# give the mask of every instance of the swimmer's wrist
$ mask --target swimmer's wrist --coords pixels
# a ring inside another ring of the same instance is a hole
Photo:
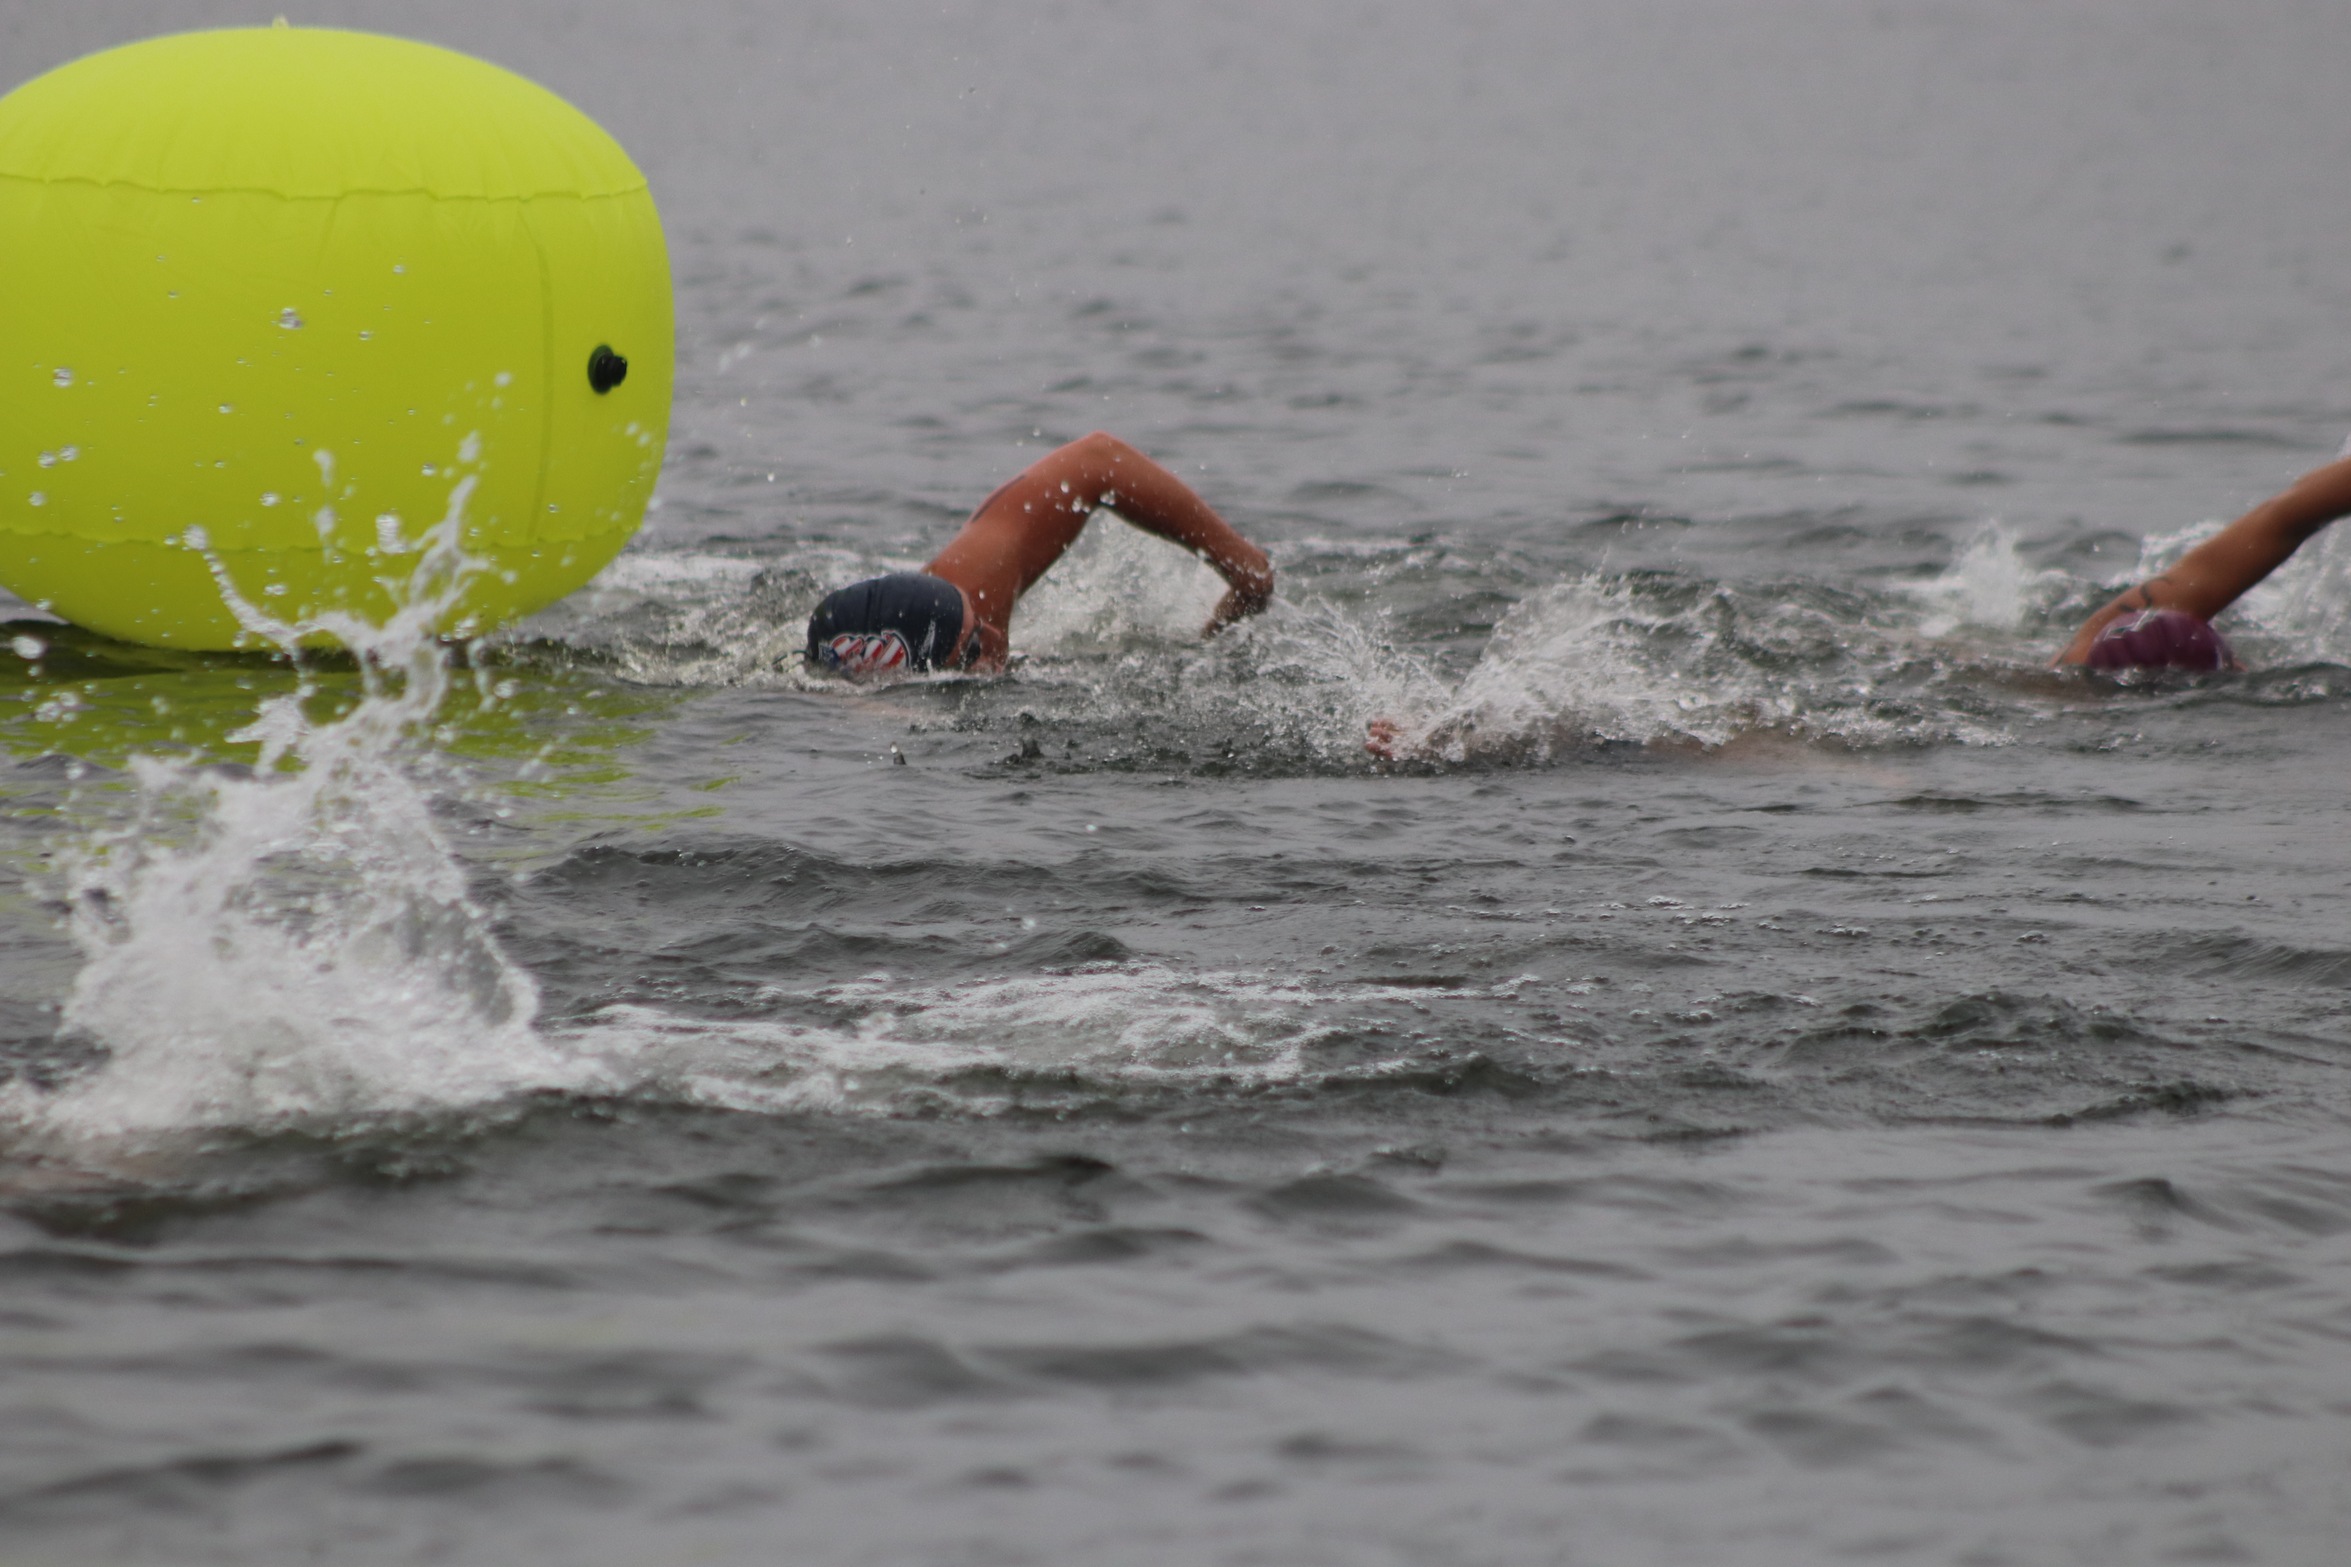
[[[1256,562],[1236,562],[1225,565],[1222,574],[1227,582],[1231,597],[1244,607],[1244,613],[1254,613],[1270,602],[1275,587],[1275,575],[1270,562],[1262,559]]]

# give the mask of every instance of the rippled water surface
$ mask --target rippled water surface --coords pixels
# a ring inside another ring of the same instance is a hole
[[[2336,1563],[2351,1532],[2351,1082],[2351,544],[2316,546],[2225,623],[2252,673],[2121,685],[2046,671],[2048,652],[2103,593],[2332,452],[2350,421],[2341,191],[2351,33],[2321,0],[1921,0],[862,4],[350,3],[301,15],[445,41],[544,79],[613,129],[654,180],[678,271],[680,389],[667,470],[646,534],[587,592],[444,667],[409,643],[384,674],[125,649],[19,614],[0,662],[0,1546],[11,1562],[1673,1563]],[[1052,444],[1103,426],[1170,462],[1275,557],[1283,589],[1268,616],[1203,645],[1212,577],[1107,517],[1022,608],[1012,677],[844,691],[800,673],[801,621],[829,586],[924,559],[986,491]],[[134,0],[70,7],[0,4],[9,83],[107,43],[245,11]],[[1402,726],[1404,760],[1363,753],[1372,718]]]

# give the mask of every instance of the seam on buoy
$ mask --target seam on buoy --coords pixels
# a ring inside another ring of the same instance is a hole
[[[556,404],[560,394],[556,377],[555,304],[552,270],[542,238],[527,216],[522,223],[537,262],[541,287],[542,343],[542,424],[537,478],[524,542],[537,544],[542,538],[550,466],[554,452]]]

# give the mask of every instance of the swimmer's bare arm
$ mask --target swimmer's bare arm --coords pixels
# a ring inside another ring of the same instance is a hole
[[[1209,633],[1264,608],[1272,595],[1275,574],[1264,552],[1247,541],[1174,474],[1115,437],[1097,431],[1048,454],[990,496],[925,570],[964,589],[992,642],[999,644],[1007,632],[1014,603],[1070,548],[1093,510],[1107,507],[1132,524],[1192,551],[1225,577],[1229,589],[1205,629]]]
[[[2061,665],[2083,663],[2099,632],[2117,618],[2150,608],[2177,609],[2207,621],[2280,566],[2299,546],[2327,524],[2351,513],[2351,458],[2313,470],[2280,495],[2262,503],[2186,554],[2170,571],[2125,591],[2094,614],[2053,662]]]

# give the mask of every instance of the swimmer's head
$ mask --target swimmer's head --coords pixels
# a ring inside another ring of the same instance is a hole
[[[896,573],[855,583],[829,594],[813,611],[808,625],[806,658],[821,670],[854,678],[882,678],[967,665],[978,648],[978,637],[966,637],[967,611],[962,591],[940,578],[920,573]]]
[[[2237,666],[2227,642],[2205,621],[2179,610],[2151,609],[2115,620],[2100,632],[2085,656],[2088,666],[2108,671],[2142,668],[2211,672]]]

